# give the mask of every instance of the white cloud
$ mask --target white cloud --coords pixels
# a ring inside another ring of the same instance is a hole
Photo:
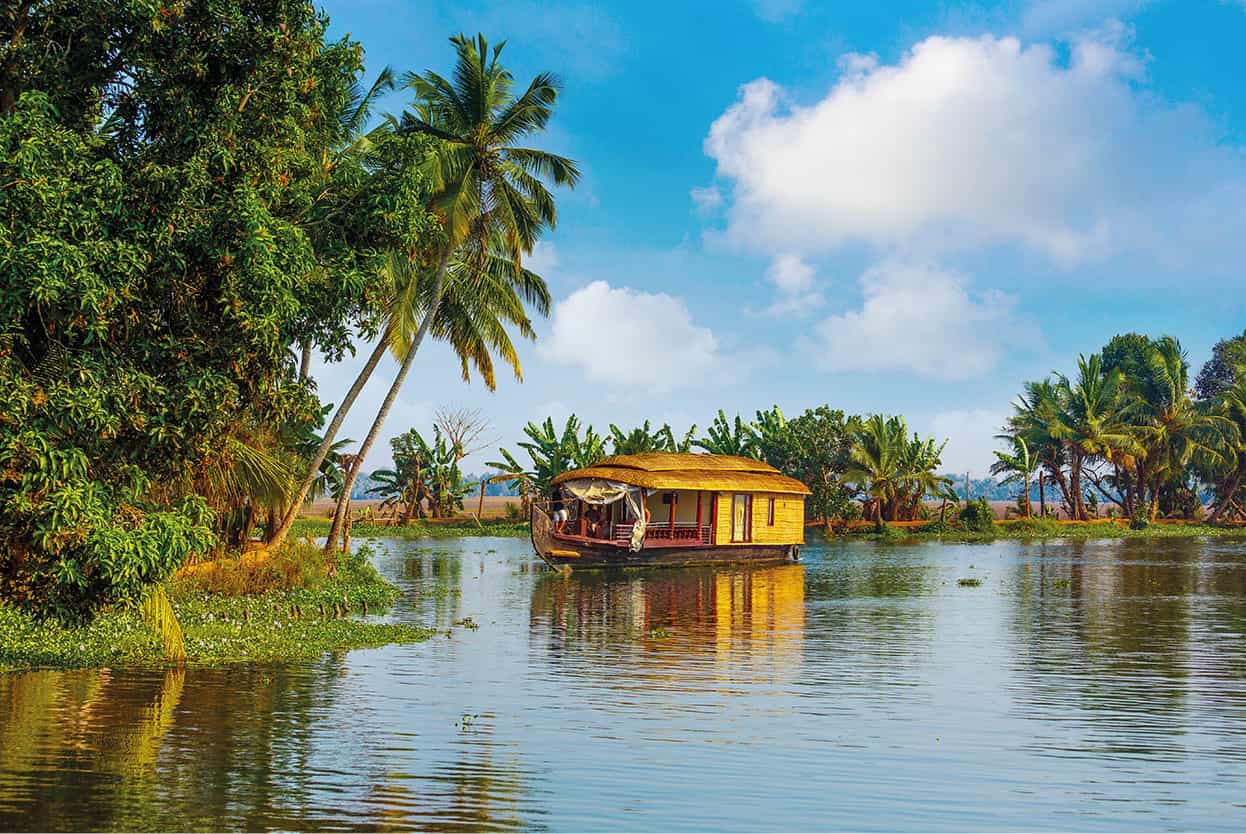
[[[770,315],[781,316],[795,314],[806,314],[822,304],[823,298],[815,289],[815,269],[797,255],[787,253],[775,256],[766,272],[766,279],[776,287],[778,296],[767,311]]]
[[[883,262],[867,270],[860,279],[864,300],[861,308],[828,317],[816,326],[813,347],[815,362],[825,370],[836,372],[894,370],[911,372],[926,379],[949,381],[977,378],[993,369],[1006,349],[1035,336],[1038,331],[1029,320],[1015,311],[1016,299],[995,289],[972,293],[965,275],[941,267],[893,260]]]
[[[948,440],[942,456],[943,462],[942,471],[959,475],[968,472],[974,477],[986,477],[989,473],[989,467],[995,461],[992,450],[1004,448],[1002,442],[995,439],[1006,421],[1006,414],[989,409],[955,409],[938,413],[932,418],[930,434],[939,442]]]
[[[1142,61],[1122,45],[1127,32],[1118,25],[1073,39],[1066,59],[1050,44],[1025,45],[1013,37],[930,37],[916,44],[896,65],[881,65],[874,56],[850,55],[840,60],[841,75],[827,95],[810,107],[789,102],[786,91],[765,77],[743,85],[738,100],[714,122],[705,141],[705,152],[717,161],[719,178],[730,185],[727,238],[769,252],[823,252],[851,241],[932,251],[969,249],[995,243],[1016,243],[1064,263],[1158,240],[1182,205],[1218,189],[1226,180],[1246,181],[1231,149],[1213,147],[1207,120],[1197,108],[1162,106],[1141,87]]]
[[[549,361],[580,368],[591,382],[663,391],[689,386],[704,379],[706,373],[719,361],[719,343],[710,329],[695,325],[684,301],[663,293],[648,293],[625,287],[613,288],[605,281],[594,281],[555,305],[550,334],[537,349]]]

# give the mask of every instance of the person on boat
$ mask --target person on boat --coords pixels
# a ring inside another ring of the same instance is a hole
[[[569,517],[564,492],[561,487],[557,487],[554,492],[551,504],[552,518],[555,525],[555,532],[560,535],[563,534]]]
[[[600,507],[596,505],[591,505],[584,515],[586,525],[587,535],[591,538],[601,538],[603,526],[603,517]]]

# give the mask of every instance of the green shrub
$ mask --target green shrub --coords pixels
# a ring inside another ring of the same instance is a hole
[[[511,522],[517,522],[523,520],[523,513],[522,508],[519,503],[509,501],[505,504],[504,511],[504,519]]]
[[[985,497],[980,497],[967,503],[965,507],[960,511],[959,518],[968,530],[981,533],[989,533],[994,531],[995,524],[993,512]]]
[[[1147,529],[1150,525],[1150,521],[1146,509],[1142,508],[1137,508],[1131,518],[1130,525],[1130,530],[1142,530]]]

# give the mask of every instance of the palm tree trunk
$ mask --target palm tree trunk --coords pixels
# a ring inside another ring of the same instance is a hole
[[[1039,480],[1038,485],[1039,489],[1040,509],[1040,517],[1045,518],[1046,516],[1045,481],[1045,471],[1040,467],[1039,474]]]
[[[1028,470],[1023,473],[1023,484],[1025,500],[1024,501],[1024,510],[1026,519],[1031,519],[1030,489],[1029,472]]]
[[[1083,521],[1087,520],[1083,500],[1081,478],[1082,456],[1075,451],[1070,460],[1070,500],[1069,505],[1075,520]]]
[[[382,334],[376,347],[336,411],[308,468],[298,492],[294,496],[282,520],[281,524],[272,536],[270,544],[274,547],[280,546],[284,541],[315,480],[320,467],[327,456],[346,415],[388,348],[389,341],[388,334]]]
[[[1243,462],[1239,462],[1229,483],[1226,490],[1222,494],[1223,496],[1211,515],[1208,519],[1208,523],[1216,523],[1230,504],[1233,497],[1240,485],[1243,477]]]
[[[435,274],[432,302],[422,321],[409,349],[368,433],[348,470],[339,503],[349,500],[349,496],[363,463],[381,428],[413,363],[415,356],[437,313],[444,290],[445,279],[452,251],[447,247]],[[341,532],[339,519],[335,518],[334,526],[326,543],[328,549]]]

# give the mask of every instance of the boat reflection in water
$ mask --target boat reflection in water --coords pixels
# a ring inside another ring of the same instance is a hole
[[[548,657],[565,665],[565,671],[603,677],[622,687],[641,680],[644,686],[702,684],[708,680],[739,684],[760,681],[778,682],[794,679],[802,660],[805,617],[805,568],[800,563],[776,566],[732,569],[696,569],[548,574],[534,588],[531,609],[531,627],[535,642],[548,651]]]

